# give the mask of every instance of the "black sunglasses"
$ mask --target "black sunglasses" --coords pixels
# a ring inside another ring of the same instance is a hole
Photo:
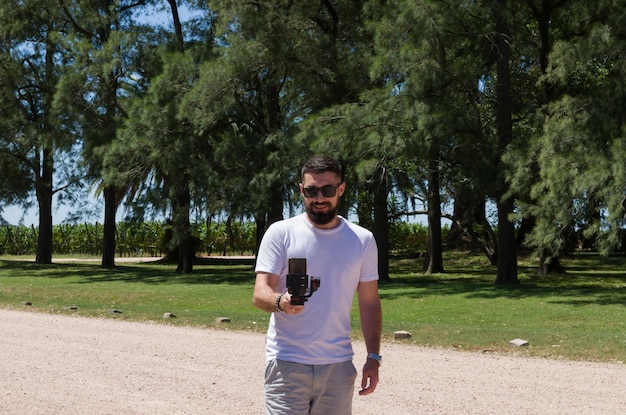
[[[324,197],[333,197],[336,195],[337,189],[340,185],[327,185],[320,188],[313,186],[303,187],[303,193],[306,198],[313,198],[317,197],[319,190]]]

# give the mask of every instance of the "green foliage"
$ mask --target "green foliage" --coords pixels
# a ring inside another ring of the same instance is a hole
[[[208,223],[201,223],[193,226],[193,236],[200,241],[197,250],[198,255],[252,255],[256,249],[256,225],[250,221],[213,221]],[[166,242],[168,225],[162,222],[118,222],[116,235],[117,255],[121,257],[136,256],[161,256],[167,252]],[[102,248],[103,225],[98,223],[93,224],[85,223],[83,224],[62,224],[53,226],[53,240],[54,254],[58,256],[74,255],[79,256],[100,256]],[[391,225],[390,246],[392,253],[400,255],[415,254],[426,251],[427,229],[424,225],[395,222]],[[15,226],[0,226],[0,255],[32,255],[36,252],[37,234],[37,227]]]
[[[624,50],[622,23],[624,12],[623,5],[617,8],[615,3],[602,1],[595,2],[571,1],[560,4],[548,14],[534,17],[548,19],[550,24],[543,27],[551,41],[544,49],[546,64],[538,80],[544,87],[543,93],[535,97],[537,112],[526,112],[525,132],[528,139],[504,156],[511,168],[508,177],[513,195],[520,199],[519,215],[533,219],[536,225],[526,238],[526,245],[549,257],[581,247],[601,250],[606,254],[620,249],[620,235],[623,231],[626,208],[623,203],[625,179],[623,175],[624,115],[621,109],[626,99],[623,86],[626,78],[623,62]]]
[[[164,244],[165,227],[163,223],[158,222],[136,223],[121,222],[117,226],[117,244],[118,255],[123,256],[160,256],[165,250]]]
[[[30,171],[14,157],[3,152],[0,150],[0,171],[6,174],[0,182],[0,206],[6,204],[8,205],[25,200],[32,184]],[[2,217],[0,213],[0,223],[2,223]],[[2,128],[2,121],[0,121],[0,128]],[[5,100],[0,97],[0,102]]]
[[[428,228],[421,224],[412,224],[404,222],[392,222],[390,225],[390,241],[389,239],[390,250],[392,254],[401,255],[407,255],[416,256],[421,253],[426,252],[428,240]]]
[[[18,226],[7,225],[0,227],[0,254],[5,255],[32,255],[36,252],[37,237],[37,233],[34,227]]]
[[[249,255],[256,251],[256,228],[253,222],[219,222],[221,223],[212,222],[198,227],[199,236],[202,241],[202,246],[201,251],[210,254],[225,255],[229,254],[238,255]]]

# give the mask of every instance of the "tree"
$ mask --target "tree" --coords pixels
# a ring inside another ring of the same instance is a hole
[[[222,49],[216,50],[220,55],[201,66],[199,82],[185,100],[186,107],[197,130],[202,134],[212,136],[215,152],[215,163],[224,183],[222,191],[228,192],[229,200],[220,200],[221,206],[234,215],[251,214],[257,222],[258,238],[262,236],[264,228],[270,223],[282,218],[285,175],[285,167],[280,165],[280,161],[285,159],[282,152],[289,146],[284,144],[285,113],[281,97],[289,68],[285,65],[284,46],[278,36],[289,29],[282,25],[288,23],[281,14],[282,10],[279,5],[273,6],[270,2],[246,3],[221,2],[212,2],[212,6],[219,16],[217,24]],[[265,26],[266,19],[272,21],[274,25]]]
[[[310,114],[332,103],[347,101],[356,96],[353,92],[359,88],[349,81],[361,75],[343,66],[350,44],[341,42],[346,32],[358,29],[353,23],[358,16],[360,2],[346,1],[339,3],[321,2],[316,9],[305,3],[272,1],[248,2],[216,1],[211,3],[219,16],[218,31],[220,57],[204,64],[198,85],[187,101],[189,112],[194,114],[194,124],[213,135],[219,175],[223,175],[224,187],[231,203],[223,203],[231,214],[253,216],[257,225],[257,237],[259,242],[267,225],[282,218],[286,200],[293,200],[299,175],[297,169],[311,153],[305,142],[293,138],[300,122]]]
[[[15,111],[15,92],[11,85],[10,72],[0,71],[0,85],[5,86],[0,88],[0,170],[3,174],[3,179],[0,183],[0,224],[5,222],[1,215],[3,205],[9,205],[26,200],[32,187],[32,172],[23,161],[23,157],[16,157],[15,152],[11,151],[12,144],[19,135],[18,131],[26,122],[20,119],[22,114],[20,111]],[[5,54],[7,50],[3,50],[0,67],[7,69],[10,61]]]
[[[615,57],[620,56],[620,30],[616,22],[623,13],[623,7],[604,1],[591,3],[572,0],[540,2],[529,0],[518,6],[517,20],[528,23],[530,17],[535,21],[531,24],[524,23],[525,31],[518,28],[517,65],[513,66],[517,79],[514,96],[523,96],[522,91],[535,91],[524,98],[525,107],[516,111],[516,133],[524,137],[511,146],[504,155],[504,162],[507,166],[507,181],[519,207],[517,217],[522,219],[519,235],[526,246],[535,250],[540,259],[539,273],[545,275],[552,269],[564,271],[559,262],[559,255],[580,246],[598,248],[607,252],[619,246],[619,229],[623,220],[623,186],[619,185],[621,175],[616,167],[623,160],[620,155],[623,116],[619,110],[623,99],[619,85],[624,81]]]
[[[532,21],[530,25],[525,23],[516,25],[516,64],[512,70],[517,85],[513,85],[514,96],[522,96],[525,105],[518,105],[514,116],[517,120],[515,130],[523,139],[519,140],[505,153],[509,186],[518,206],[528,205],[533,200],[528,191],[539,179],[539,169],[536,160],[537,150],[536,145],[540,140],[540,133],[547,115],[546,110],[552,101],[556,99],[560,93],[545,75],[548,68],[549,58],[552,48],[554,34],[560,33],[567,36],[571,10],[567,10],[570,0],[542,1],[527,0],[524,4],[517,4],[516,20],[523,22]],[[530,210],[519,208],[521,221],[516,239],[518,248],[533,247],[528,237],[536,225],[537,219]],[[557,252],[552,252],[547,247],[539,248],[540,272],[544,273],[549,268],[561,269]]]
[[[66,155],[71,153],[73,144],[67,130],[59,121],[68,116],[64,110],[57,111],[53,106],[54,97],[61,69],[65,63],[62,59],[62,48],[58,41],[58,35],[64,24],[56,2],[6,1],[0,7],[0,36],[2,56],[1,72],[3,97],[9,100],[3,104],[3,122],[9,129],[3,130],[0,152],[13,158],[17,168],[14,172],[19,176],[16,183],[24,183],[23,178],[31,179],[31,190],[34,190],[39,210],[39,221],[36,263],[49,264],[52,260],[52,203],[54,194],[76,184],[76,175]],[[66,161],[66,170],[56,168],[60,161]],[[65,182],[62,186],[54,187],[55,178]],[[20,175],[27,169],[30,173],[26,175]]]
[[[156,208],[165,210],[169,206],[173,234],[170,249],[178,263],[177,272],[192,273],[195,255],[190,214],[193,202],[208,184],[207,171],[211,165],[212,150],[209,137],[196,134],[181,109],[181,101],[186,93],[192,88],[198,77],[197,66],[191,53],[169,52],[162,51],[163,72],[151,80],[151,84],[145,96],[134,103],[129,112],[130,116],[123,131],[106,154],[104,164],[108,173],[106,178],[109,182],[133,184],[145,192],[162,196],[152,199]]]
[[[91,180],[98,183],[102,178],[103,156],[107,147],[115,138],[117,130],[126,116],[123,99],[137,86],[137,70],[134,66],[133,55],[138,49],[134,44],[135,40],[142,31],[133,22],[133,14],[138,7],[144,6],[146,2],[107,0],[95,3],[88,0],[60,1],[66,19],[70,24],[67,35],[63,38],[69,52],[65,57],[72,65],[71,69],[65,72],[57,102],[57,106],[72,108],[73,114],[71,121],[75,124],[83,146],[83,158],[88,169]],[[118,187],[115,183],[105,183],[101,188],[104,199],[104,229],[102,267],[115,267],[115,249],[116,211],[127,188]]]
[[[442,173],[451,171],[451,166],[460,164],[455,158],[460,152],[452,153],[456,148],[463,148],[466,142],[477,148],[471,141],[479,136],[479,112],[468,112],[466,108],[477,108],[478,84],[484,70],[476,61],[476,52],[480,52],[482,21],[473,17],[479,15],[476,4],[465,4],[460,8],[458,2],[436,1],[413,2],[398,1],[386,5],[384,15],[376,25],[376,38],[377,56],[372,71],[386,82],[385,99],[390,102],[388,106],[394,116],[390,125],[396,126],[396,135],[403,137],[404,144],[398,154],[401,159],[423,166],[418,171],[423,173],[421,181],[427,184],[427,196],[429,231],[428,253],[425,268],[430,273],[443,272],[441,225],[441,180],[449,187],[453,177],[442,177]]]
[[[343,197],[340,213],[346,217],[356,204],[360,225],[371,227],[379,247],[378,253],[379,275],[382,280],[389,280],[389,208],[388,201],[390,177],[389,161],[397,150],[393,143],[398,141],[387,135],[388,131],[376,131],[372,126],[377,124],[376,116],[363,98],[364,92],[379,87],[381,81],[366,76],[373,50],[373,32],[366,28],[368,19],[375,18],[359,1],[345,1],[337,3],[322,2],[317,14],[307,18],[314,22],[318,32],[310,31],[304,37],[304,43],[310,45],[298,60],[304,64],[297,67],[297,88],[302,97],[301,112],[308,114],[306,122],[293,124],[297,129],[296,143],[308,148],[307,154],[336,154],[343,165],[349,186]]]
[[[198,25],[199,33],[194,32],[195,28],[190,27],[187,33],[180,19],[176,2],[168,1],[174,25],[173,35],[167,28],[159,29],[147,27],[147,34],[159,40],[155,42],[145,39],[139,50],[138,60],[144,64],[141,75],[142,85],[127,103],[127,118],[117,131],[117,135],[105,152],[103,163],[106,183],[133,189],[128,198],[136,216],[142,220],[148,206],[168,216],[171,237],[168,243],[168,258],[177,261],[177,273],[192,273],[196,247],[190,215],[194,206],[203,211],[202,195],[210,184],[210,174],[212,154],[211,137],[193,126],[182,104],[186,96],[196,84],[199,74],[198,68],[204,59],[211,56],[211,13],[206,12],[207,22]]]
[[[572,235],[579,234],[576,238],[577,244],[589,240],[605,254],[620,248],[620,234],[624,224],[626,210],[624,204],[624,117],[623,108],[625,97],[622,86],[625,79],[622,61],[624,34],[620,21],[626,11],[624,5],[601,1],[591,4],[571,0],[554,20],[560,24],[552,30],[557,34],[543,80],[555,91],[545,108],[545,124],[536,146],[539,179],[532,188],[532,200],[526,208],[537,218],[537,227],[527,238],[531,245],[545,252],[549,260],[568,248]]]
[[[511,38],[509,22],[509,12],[507,0],[498,0],[495,6],[494,19],[495,26],[494,41],[496,49],[496,58],[497,76],[495,89],[496,93],[496,118],[498,138],[496,156],[499,161],[513,140],[512,110],[510,71],[511,49]],[[517,272],[517,255],[514,224],[510,217],[514,212],[515,205],[514,200],[508,192],[508,187],[505,181],[506,168],[501,164],[496,181],[496,199],[498,215],[498,259],[496,285],[514,285],[519,284]]]

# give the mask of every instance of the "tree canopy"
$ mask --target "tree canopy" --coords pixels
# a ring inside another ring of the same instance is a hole
[[[40,216],[38,262],[52,260],[52,194],[90,185],[101,189],[105,206],[103,266],[114,266],[116,212],[121,203],[127,204],[135,221],[165,214],[171,227],[169,253],[178,260],[179,272],[192,271],[197,224],[217,219],[254,221],[258,243],[266,227],[301,205],[297,189],[300,164],[313,153],[335,155],[346,167],[348,186],[340,212],[373,230],[380,248],[380,275],[386,279],[390,225],[416,214],[426,214],[429,232],[425,271],[445,272],[442,249],[463,244],[482,250],[497,268],[497,284],[517,284],[517,254],[522,250],[538,254],[542,273],[558,262],[559,256],[575,248],[595,249],[606,254],[623,249],[626,212],[626,141],[624,137],[626,5],[616,1],[551,0],[499,1],[408,0],[232,1],[172,0],[128,1],[44,0],[36,2],[13,0],[0,4],[0,164],[5,179],[0,186],[0,205],[37,200]],[[445,241],[442,236],[441,219],[450,217],[453,226]],[[168,16],[169,26],[157,22],[151,15]]]

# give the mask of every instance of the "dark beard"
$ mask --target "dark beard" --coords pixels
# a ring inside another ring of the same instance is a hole
[[[306,206],[305,210],[309,218],[314,224],[319,225],[325,225],[333,221],[337,214],[337,206],[333,210],[332,208],[327,211],[323,212],[314,211],[311,206]]]

